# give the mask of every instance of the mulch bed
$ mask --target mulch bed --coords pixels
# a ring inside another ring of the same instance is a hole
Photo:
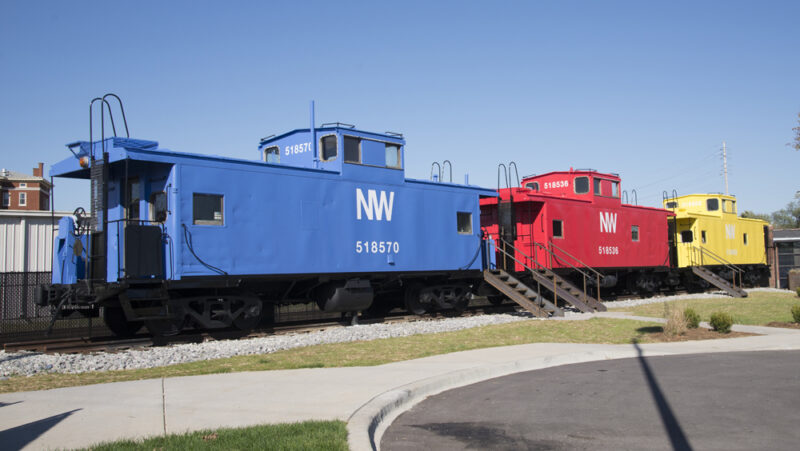
[[[735,332],[732,331],[726,334],[720,333],[712,330],[701,328],[689,329],[685,334],[675,336],[667,335],[663,332],[648,333],[646,337],[653,342],[675,342],[697,340],[719,339],[726,338],[736,338],[740,337],[753,336],[758,334]]]
[[[796,329],[800,329],[800,323],[788,322],[771,322],[765,325],[769,327],[791,328]]]

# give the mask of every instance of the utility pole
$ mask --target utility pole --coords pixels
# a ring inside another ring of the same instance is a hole
[[[727,160],[726,143],[727,142],[723,141],[722,153],[723,161],[723,168],[725,187],[725,195],[729,195],[728,185],[728,181]]]

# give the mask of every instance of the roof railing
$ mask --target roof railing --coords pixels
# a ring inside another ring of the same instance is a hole
[[[355,125],[345,123],[337,122],[333,122],[329,123],[324,123],[319,127],[324,128],[327,126],[332,126],[341,128],[345,128],[354,129]]]

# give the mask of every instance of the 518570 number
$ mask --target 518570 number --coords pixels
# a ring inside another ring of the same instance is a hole
[[[400,246],[399,242],[387,241],[355,241],[355,247],[356,253],[380,254],[389,253],[398,254]]]

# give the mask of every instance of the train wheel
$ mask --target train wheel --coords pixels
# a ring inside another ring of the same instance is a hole
[[[418,284],[411,284],[406,289],[404,299],[405,306],[408,311],[418,315],[422,315],[431,310],[431,306],[430,302],[424,302],[421,296],[421,286]]]
[[[186,316],[183,308],[171,306],[170,309],[172,314],[171,318],[164,319],[146,320],[144,323],[149,332],[155,337],[159,337],[174,336],[181,332],[185,324]]]
[[[460,314],[469,306],[470,298],[469,294],[465,294],[457,298],[452,304],[452,308],[455,313]]]
[[[121,307],[110,307],[108,306],[103,308],[103,312],[102,314],[105,324],[114,335],[120,337],[132,337],[143,326],[143,322],[139,321],[128,321]]]
[[[382,301],[374,300],[373,301],[369,308],[364,312],[371,318],[384,318],[394,307],[394,303]]]
[[[258,326],[262,320],[262,316],[264,312],[260,301],[256,301],[251,303],[248,302],[241,310],[238,316],[233,321],[233,325],[238,329],[244,331],[248,331]]]
[[[487,300],[494,306],[499,306],[503,304],[505,302],[507,298],[503,295],[490,295],[492,296],[487,296]]]

